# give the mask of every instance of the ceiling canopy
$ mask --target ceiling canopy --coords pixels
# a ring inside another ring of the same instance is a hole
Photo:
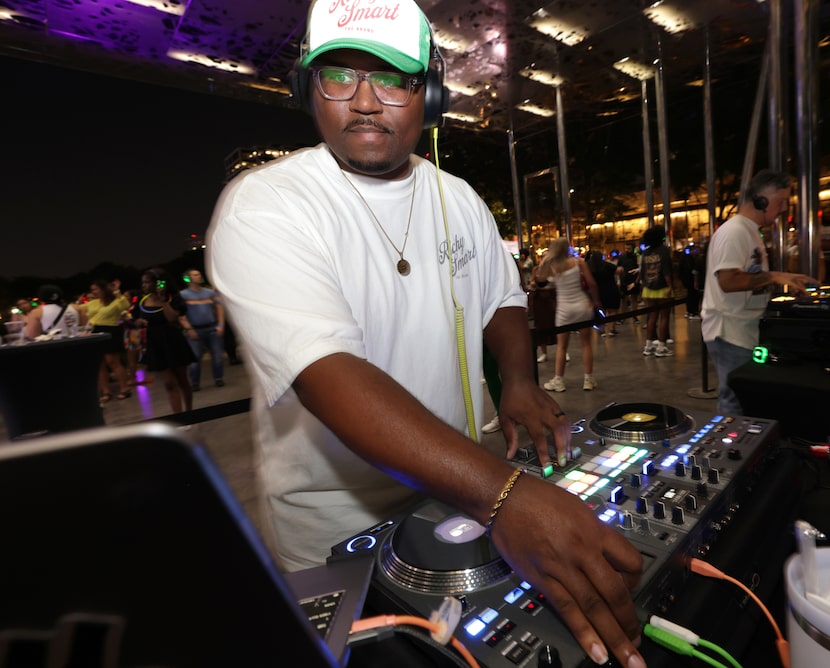
[[[639,78],[651,76],[661,56],[668,94],[701,83],[707,40],[715,79],[744,76],[748,65],[758,67],[768,31],[769,5],[761,0],[664,0],[649,5],[640,0],[555,0],[551,2],[519,0],[417,0],[434,25],[436,39],[447,63],[446,83],[452,92],[448,123],[485,130],[521,129],[542,122],[555,111],[555,86],[561,86],[567,112],[602,119],[620,114],[640,96]],[[0,0],[0,54],[92,71],[115,76],[284,106],[294,106],[287,77],[297,56],[309,2],[301,0]],[[822,17],[825,40],[827,17]]]

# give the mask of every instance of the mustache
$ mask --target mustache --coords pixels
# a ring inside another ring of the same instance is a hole
[[[389,134],[393,134],[392,130],[386,126],[370,118],[359,118],[348,123],[344,128],[344,132],[347,132],[357,127],[369,127]]]

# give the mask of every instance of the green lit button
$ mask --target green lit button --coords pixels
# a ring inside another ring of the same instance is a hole
[[[761,364],[766,363],[769,356],[769,350],[764,346],[756,346],[753,350],[753,361]]]

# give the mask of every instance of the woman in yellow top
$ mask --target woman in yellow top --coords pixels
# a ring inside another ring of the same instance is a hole
[[[86,304],[86,313],[93,333],[109,333],[111,337],[106,348],[99,372],[99,391],[102,404],[112,399],[109,388],[110,373],[114,374],[119,386],[119,392],[115,397],[120,400],[128,398],[131,394],[126,371],[121,361],[121,357],[124,352],[123,333],[121,322],[123,315],[130,305],[126,297],[116,290],[114,285],[102,280],[98,280],[91,283],[90,292],[93,299]]]

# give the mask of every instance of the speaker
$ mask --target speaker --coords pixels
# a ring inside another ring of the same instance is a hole
[[[442,115],[449,109],[449,91],[443,84],[443,76],[437,67],[429,67],[424,76],[424,128],[429,129],[440,125]],[[303,110],[307,113],[311,113],[310,92],[310,85],[311,75],[309,69],[300,64],[301,60],[297,58],[290,74],[292,97],[298,100]]]
[[[761,195],[757,195],[752,197],[752,203],[755,209],[761,211],[766,211],[769,205],[769,201],[767,197]]]

